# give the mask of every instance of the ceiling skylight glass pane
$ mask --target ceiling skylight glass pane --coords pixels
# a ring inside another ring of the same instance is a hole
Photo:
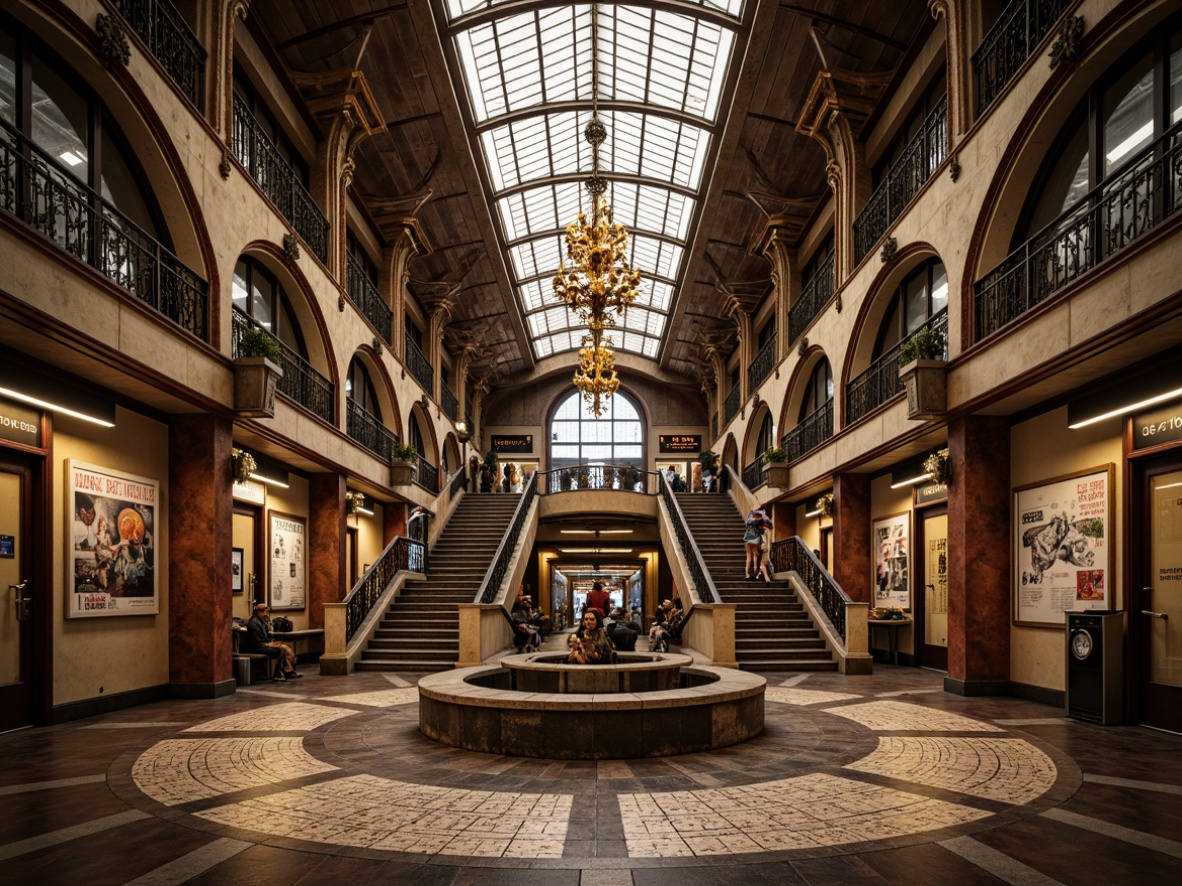
[[[542,275],[551,275],[558,270],[561,258],[564,254],[564,249],[558,236],[527,241],[509,248],[509,253],[515,276],[519,280]]]
[[[659,336],[664,329],[665,315],[643,308],[639,308],[635,306],[630,307],[622,319],[617,319],[617,325],[628,330],[638,331],[653,335]]]
[[[446,0],[446,8],[449,21],[453,21],[469,13],[479,10],[495,8],[511,1],[509,0]],[[737,19],[741,18],[744,0],[685,0],[689,4],[698,5],[708,9],[717,10]]]
[[[558,305],[554,301],[555,306],[527,315],[527,319],[531,334],[535,338],[544,336],[554,332],[565,330],[577,330],[579,335],[586,329],[577,316],[564,305]]]
[[[668,283],[643,276],[638,297],[634,305],[651,307],[658,311],[667,312],[672,301],[673,287]]]
[[[554,296],[550,277],[546,276],[519,285],[517,289],[522,305],[526,312],[530,312],[552,304],[558,304]]]
[[[683,241],[695,203],[693,199],[682,194],[658,187],[627,182],[613,182],[609,194],[614,221],[623,224],[630,230],[645,230]]]
[[[684,249],[680,246],[636,233],[631,239],[631,265],[648,274],[674,280],[680,272]]]

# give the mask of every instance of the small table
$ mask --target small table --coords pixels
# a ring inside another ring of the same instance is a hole
[[[324,629],[307,629],[287,632],[278,632],[272,631],[272,635],[276,640],[290,644],[298,659],[303,655],[307,655],[309,661],[314,660],[313,655],[317,657],[324,652]]]
[[[892,657],[892,664],[897,665],[898,661],[898,631],[900,627],[914,623],[910,617],[889,619],[867,619],[872,634],[875,627],[886,627],[888,635],[888,652]]]

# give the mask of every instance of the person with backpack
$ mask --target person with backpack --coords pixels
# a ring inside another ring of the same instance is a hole
[[[772,527],[772,522],[762,507],[758,507],[749,512],[745,521],[745,529],[743,540],[745,547],[746,560],[745,565],[745,581],[756,581],[760,579],[762,554],[761,549],[764,539],[764,533]]]

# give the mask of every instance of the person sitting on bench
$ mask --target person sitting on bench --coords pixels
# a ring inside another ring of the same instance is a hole
[[[279,682],[303,676],[295,670],[296,657],[293,649],[287,645],[275,640],[270,629],[269,607],[264,603],[258,603],[254,608],[254,613],[247,623],[247,633],[243,640],[245,647],[244,651],[248,653],[263,654],[274,660],[274,679]]]

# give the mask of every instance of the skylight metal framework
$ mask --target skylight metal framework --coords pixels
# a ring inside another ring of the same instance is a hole
[[[478,148],[484,161],[490,201],[536,360],[579,348],[586,327],[553,297],[550,281],[559,266],[564,228],[591,205],[581,182],[590,169],[591,155],[582,133],[591,116],[591,4],[525,3],[515,0],[443,0]],[[599,155],[616,221],[625,225],[632,236],[630,262],[642,272],[641,296],[612,333],[613,348],[656,359],[703,196],[705,163],[718,133],[722,95],[741,25],[744,0],[659,0],[650,3],[598,4],[599,115],[610,134]]]

